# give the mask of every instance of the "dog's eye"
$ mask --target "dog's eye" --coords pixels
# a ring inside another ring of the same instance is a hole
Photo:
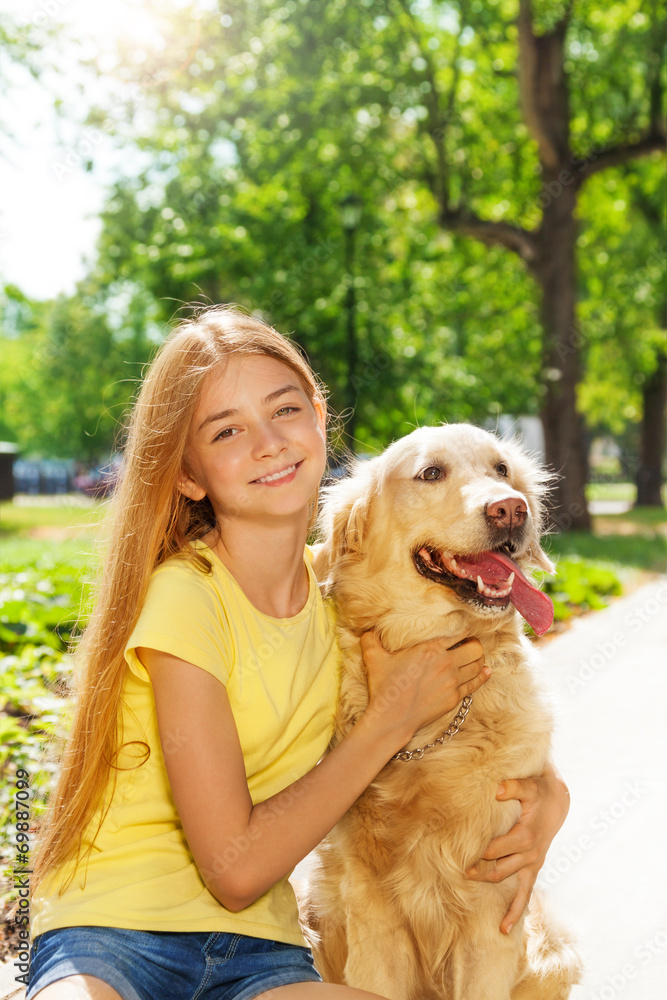
[[[508,475],[508,471],[507,466],[503,463],[499,463],[496,467],[496,471],[501,475],[506,477]]]
[[[443,471],[440,467],[432,466],[426,468],[419,474],[417,478],[428,481],[439,480],[443,475]]]

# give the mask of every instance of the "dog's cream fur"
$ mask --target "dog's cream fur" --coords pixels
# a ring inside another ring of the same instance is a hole
[[[309,889],[303,924],[324,980],[353,985],[395,1000],[551,1000],[566,998],[577,975],[577,959],[566,934],[548,925],[536,908],[505,937],[498,928],[516,890],[516,875],[496,884],[465,879],[464,870],[478,860],[492,838],[508,831],[520,816],[520,803],[495,799],[499,780],[540,775],[548,759],[551,722],[530,671],[531,648],[511,603],[506,609],[483,607],[417,571],[412,555],[424,546],[468,556],[499,545],[499,538],[485,514],[488,503],[510,497],[525,497],[529,514],[512,557],[521,567],[553,568],[538,540],[546,475],[521,449],[469,424],[420,428],[368,462],[357,463],[352,475],[328,489],[320,522],[322,539],[314,566],[326,592],[336,595],[344,669],[334,743],[346,734],[369,702],[358,637],[373,627],[390,652],[437,636],[478,636],[494,673],[476,694],[464,725],[452,741],[427,752],[421,760],[389,762],[321,846]],[[457,710],[418,731],[408,747],[421,747],[433,741],[451,722]],[[430,482],[415,477],[430,465],[443,469],[442,479]]]

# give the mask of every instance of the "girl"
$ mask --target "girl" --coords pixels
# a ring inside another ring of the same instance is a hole
[[[323,838],[387,762],[425,723],[451,710],[489,677],[480,643],[472,638],[454,650],[437,640],[389,655],[369,632],[362,641],[370,688],[370,708],[343,742],[323,758],[332,730],[339,662],[332,605],[320,596],[305,538],[316,513],[318,486],[326,464],[326,394],[297,350],[269,326],[232,308],[214,307],[183,323],[165,342],[145,379],[132,416],[123,476],[115,497],[115,521],[96,607],[79,652],[84,667],[70,738],[37,858],[28,999],[245,1000],[279,988],[274,1000],[364,999],[364,992],[321,983],[300,931],[288,874]],[[544,854],[566,811],[562,782],[553,772],[532,783],[507,783],[504,796],[523,800],[524,818],[484,856],[499,859],[497,878],[519,870],[523,886],[507,919],[512,923],[523,909]],[[385,697],[401,677],[402,699]]]

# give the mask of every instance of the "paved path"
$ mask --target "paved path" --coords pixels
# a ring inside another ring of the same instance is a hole
[[[543,679],[553,698],[557,723],[554,758],[570,787],[573,802],[567,822],[554,842],[540,879],[554,909],[576,932],[585,968],[583,983],[572,991],[572,1000],[663,1000],[667,994],[667,867],[663,838],[667,829],[667,575],[614,602],[607,610],[582,617],[566,632],[541,646]],[[13,997],[11,969],[0,967],[0,998]]]
[[[0,965],[0,1000],[22,1000],[25,996],[25,989],[21,985],[16,983],[15,979],[16,971],[11,960],[7,960],[6,962]]]
[[[667,829],[667,575],[613,604],[607,609],[576,621],[570,630],[542,647],[544,680],[553,695],[557,722],[554,759],[573,793],[569,817],[554,843],[540,877],[557,912],[575,928],[585,966],[584,982],[572,992],[572,1000],[663,1000],[667,995],[667,865],[664,839]]]

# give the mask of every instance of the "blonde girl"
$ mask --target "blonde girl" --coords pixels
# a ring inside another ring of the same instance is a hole
[[[306,538],[316,512],[318,487],[326,464],[326,394],[297,349],[268,325],[236,309],[216,306],[181,324],[162,346],[144,381],[133,412],[106,563],[94,613],[78,652],[83,668],[71,733],[37,857],[28,999],[89,998],[96,1000],[248,1000],[274,990],[273,1000],[359,999],[367,993],[321,982],[299,929],[289,874],[328,832],[392,756],[428,721],[452,709],[489,676],[479,641],[472,639],[454,650],[437,640],[389,655],[369,633],[362,641],[370,686],[370,708],[342,743],[325,757],[337,694],[339,655],[335,639],[333,606],[320,595]],[[550,774],[528,788],[519,783],[504,795],[523,799],[524,818],[496,856],[500,875],[522,872],[527,893],[565,810],[562,785]],[[404,694],[399,703],[386,696],[400,675]]]

